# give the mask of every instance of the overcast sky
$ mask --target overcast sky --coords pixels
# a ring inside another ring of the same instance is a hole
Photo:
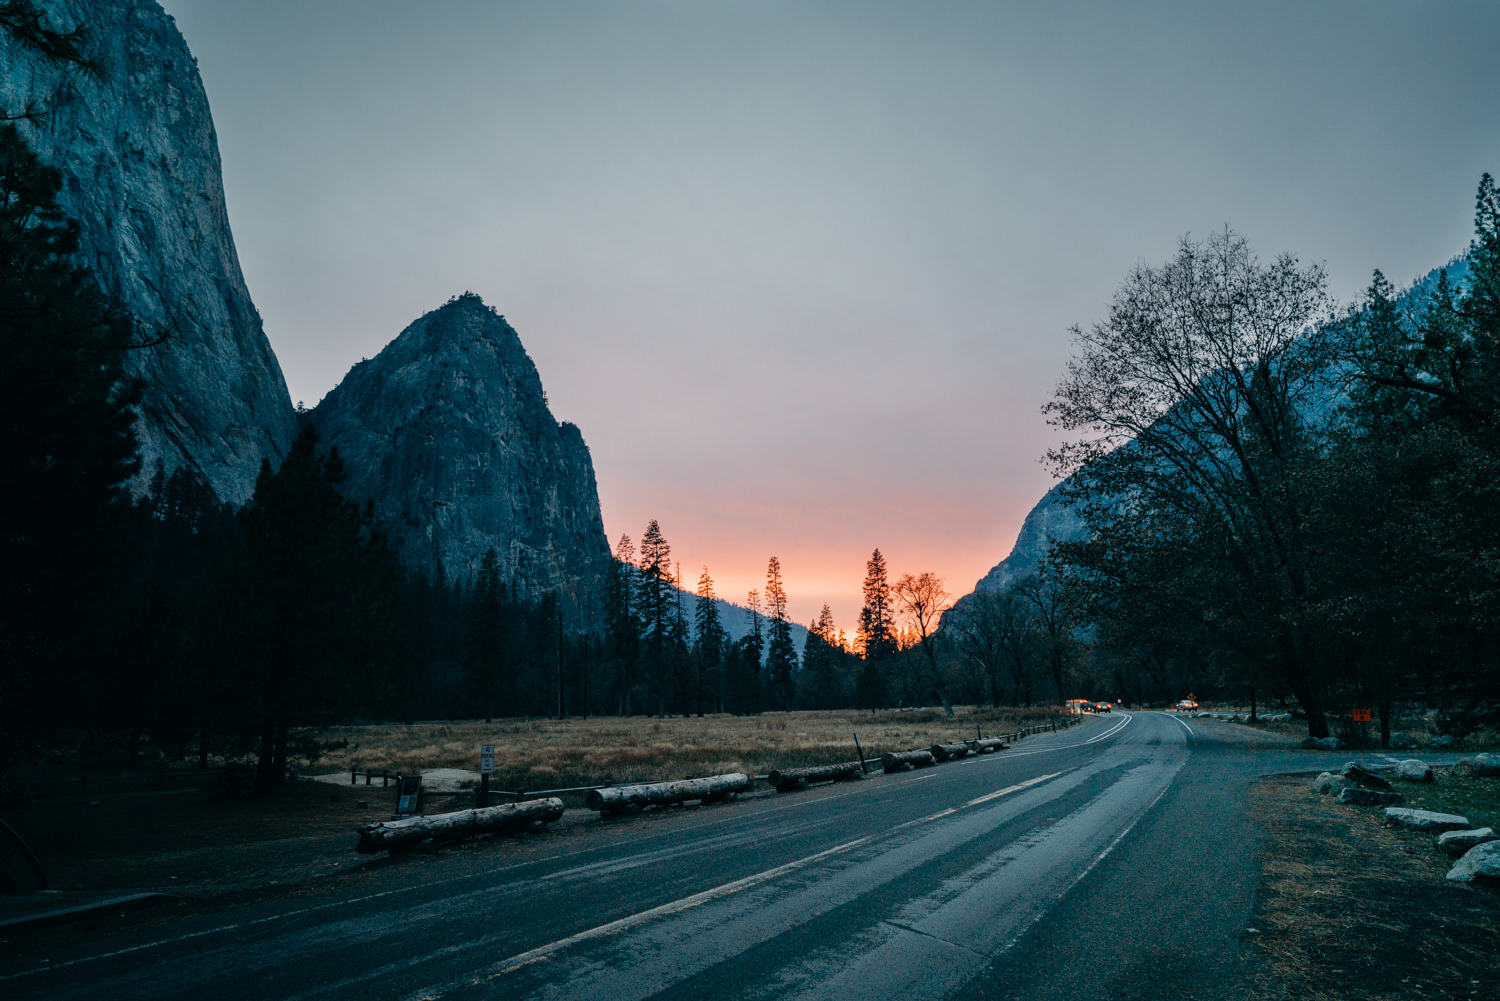
[[[895,574],[935,570],[960,595],[1009,551],[1024,515],[1053,482],[1038,460],[1056,437],[1040,415],[1070,352],[1069,326],[1094,321],[1131,265],[1164,262],[1180,237],[1232,225],[1266,258],[1282,250],[1325,263],[1340,302],[1358,296],[1375,267],[1402,284],[1462,251],[1471,233],[1474,192],[1482,171],[1500,172],[1499,17],[1493,0],[1475,2],[1027,3],[734,2],[532,3],[347,0],[165,0],[198,60],[218,128],[230,217],[244,271],[294,398],[313,406],[360,358],[373,356],[413,319],[466,289],[478,292],[515,326],[541,373],[555,417],[578,424],[591,448],[610,543],[658,518],[690,586],[706,563],[726,598],[763,585],[768,556],[780,556],[794,618],[806,624],[825,601],[852,635],[866,558],[879,545]]]

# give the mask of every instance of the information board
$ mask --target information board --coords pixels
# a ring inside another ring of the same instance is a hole
[[[402,777],[399,788],[397,814],[404,817],[416,813],[418,809],[422,780],[420,775]]]
[[[482,744],[480,748],[480,773],[485,775],[493,773],[494,769],[494,744]]]

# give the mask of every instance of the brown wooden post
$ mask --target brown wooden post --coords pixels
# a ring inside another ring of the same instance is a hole
[[[864,755],[858,738],[857,731],[854,734],[854,740],[859,758],[862,772],[867,775],[868,771]]]

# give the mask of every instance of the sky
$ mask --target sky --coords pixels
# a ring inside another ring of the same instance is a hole
[[[1399,285],[1443,264],[1467,246],[1480,174],[1500,172],[1500,105],[1494,89],[1500,25],[1492,0],[1012,3],[665,0],[535,3],[381,0],[163,0],[197,58],[217,127],[230,220],[248,285],[295,400],[312,405],[415,318],[470,289],[510,320],[539,369],[555,418],[576,423],[590,446],[610,545],[657,519],[690,588],[706,565],[721,596],[741,600],[779,557],[793,619],[807,624],[825,603],[852,636],[867,558],[879,546],[893,575],[935,571],[957,597],[1009,552],[1026,513],[1054,482],[1040,459],[1060,439],[1041,414],[1072,350],[1069,328],[1098,320],[1130,267],[1165,262],[1180,240],[1232,225],[1265,259],[1284,251],[1325,264],[1337,300],[1355,300],[1377,267]]]

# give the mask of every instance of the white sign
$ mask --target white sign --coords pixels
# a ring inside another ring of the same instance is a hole
[[[482,744],[480,750],[480,770],[481,774],[491,774],[494,770],[494,744]]]

